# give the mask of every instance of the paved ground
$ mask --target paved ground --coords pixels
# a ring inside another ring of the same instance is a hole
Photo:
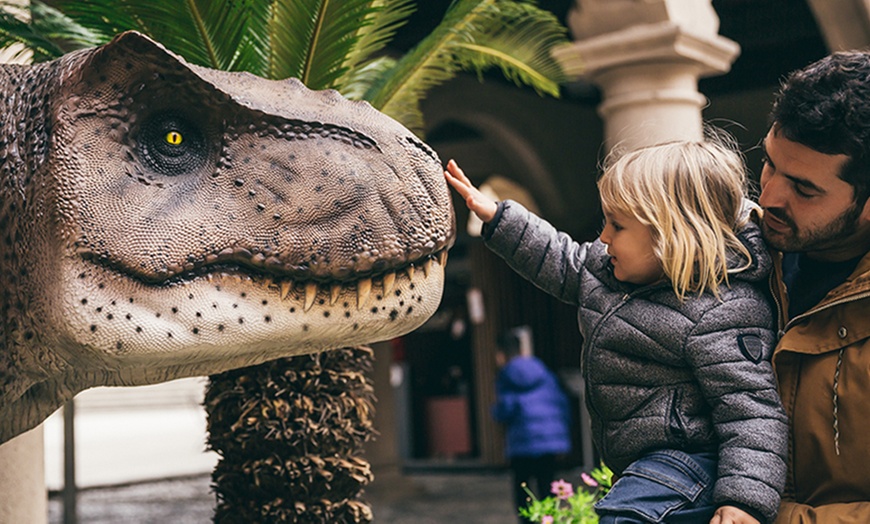
[[[210,475],[218,455],[204,451],[205,413],[202,407],[202,379],[184,379],[164,384],[137,388],[94,388],[76,397],[76,480],[81,489],[78,499],[78,524],[211,524],[215,496],[210,490]],[[372,505],[375,524],[512,524],[517,523],[507,471],[486,469],[474,464],[445,464],[424,461],[405,465],[409,473],[391,479],[380,471],[364,496]],[[57,413],[46,422],[46,481],[50,490],[59,490],[63,483],[63,433],[62,414]],[[49,500],[49,524],[61,524],[63,520],[62,501],[58,494]]]
[[[376,524],[512,524],[516,522],[510,498],[509,477],[505,472],[462,472],[418,473],[407,475],[404,482],[379,489],[374,484],[367,493],[367,499],[372,505]],[[78,524],[209,524],[213,513],[214,495],[209,491],[209,476],[195,476],[107,488],[92,488],[81,491],[78,500]],[[63,520],[61,499],[54,495],[49,502],[49,524],[61,524]]]

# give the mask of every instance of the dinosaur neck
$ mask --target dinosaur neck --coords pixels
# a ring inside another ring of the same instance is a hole
[[[0,190],[0,316],[0,384],[11,383],[32,353],[22,349],[37,343],[38,333],[29,309],[29,293],[23,292],[30,278],[25,261],[40,255],[33,247],[34,234],[45,217],[44,196],[39,191],[39,177],[48,157],[50,126],[48,100],[52,99],[48,79],[57,73],[54,63],[33,66],[11,65],[0,66]]]

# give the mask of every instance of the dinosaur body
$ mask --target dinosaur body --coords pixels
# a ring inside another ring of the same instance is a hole
[[[138,33],[125,33],[104,47],[72,53],[45,65],[0,67],[0,251],[0,443],[40,423],[63,402],[87,387],[149,384],[187,376],[212,374],[277,358],[388,339],[415,329],[433,314],[440,301],[446,252],[455,234],[453,212],[437,155],[400,125],[362,102],[350,102],[331,91],[312,92],[295,80],[276,82],[241,73],[227,73],[190,65]]]

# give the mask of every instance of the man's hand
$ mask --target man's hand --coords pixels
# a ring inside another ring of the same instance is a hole
[[[760,524],[759,521],[748,513],[736,507],[726,505],[718,508],[714,514],[709,524]]]
[[[485,223],[489,222],[494,218],[499,205],[493,200],[479,191],[464,174],[462,170],[453,159],[448,161],[445,177],[450,186],[454,188],[460,196],[464,198],[468,209],[474,213]]]

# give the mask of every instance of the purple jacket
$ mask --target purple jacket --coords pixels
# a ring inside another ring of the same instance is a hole
[[[571,447],[569,403],[554,374],[537,357],[514,357],[502,368],[497,377],[496,386],[497,401],[492,408],[493,418],[506,426],[506,453],[508,457],[523,456],[539,456],[545,454],[567,453]]]

